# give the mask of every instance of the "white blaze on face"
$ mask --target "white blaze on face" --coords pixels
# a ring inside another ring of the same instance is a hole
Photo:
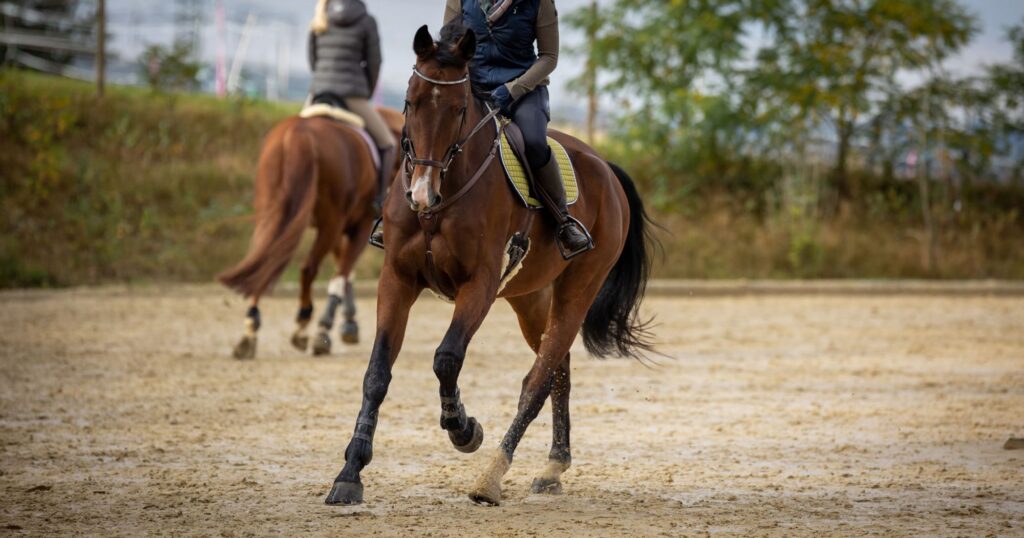
[[[431,206],[432,202],[432,177],[433,167],[422,167],[420,174],[414,177],[411,189],[411,198],[413,203],[417,209],[425,209]]]

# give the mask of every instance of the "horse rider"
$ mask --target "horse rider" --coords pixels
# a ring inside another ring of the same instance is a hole
[[[547,131],[550,115],[548,84],[549,77],[557,65],[559,50],[558,14],[553,0],[447,0],[444,17],[445,24],[458,19],[477,35],[477,48],[470,66],[471,79],[475,88],[489,93],[494,104],[521,129],[525,145],[525,155],[534,177],[536,186],[547,196],[539,196],[558,223],[556,236],[564,252],[579,253],[593,248],[591,238],[581,223],[569,216],[565,190],[558,163],[547,143]]]
[[[545,194],[540,198],[557,222],[557,238],[567,258],[593,248],[592,239],[582,224],[569,215],[565,190],[558,164],[547,142],[547,131],[550,115],[548,84],[550,75],[557,65],[559,50],[558,14],[553,0],[447,0],[444,16],[444,24],[459,20],[477,36],[477,47],[470,65],[471,80],[476,92],[489,94],[492,102],[521,129],[525,145],[525,155],[535,179],[535,186]],[[375,240],[383,239],[382,232],[376,231]]]
[[[310,31],[308,51],[313,77],[311,89],[312,102],[346,109],[361,117],[380,154],[377,194],[374,203],[375,210],[380,213],[397,152],[396,141],[389,127],[370,102],[379,77],[382,58],[377,23],[362,0],[318,0]]]

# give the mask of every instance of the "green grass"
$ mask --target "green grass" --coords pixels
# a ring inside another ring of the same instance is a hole
[[[0,285],[46,284],[53,285],[139,280],[205,280],[237,259],[246,246],[250,225],[252,179],[262,137],[272,125],[296,109],[294,105],[219,99],[196,95],[162,95],[139,89],[111,87],[105,99],[96,99],[92,85],[57,78],[7,71],[0,73],[0,163],[4,240],[0,253]]]
[[[274,124],[295,111],[299,105],[216,98],[202,95],[167,95],[134,88],[110,87],[106,97],[99,100],[90,84],[15,71],[0,72],[0,287],[49,286],[152,281],[207,281],[242,258],[251,232],[252,182],[262,138]],[[940,227],[938,267],[928,272],[923,264],[921,231],[911,205],[900,218],[891,218],[890,210],[818,223],[791,217],[784,212],[755,215],[734,196],[692,198],[687,208],[664,208],[655,218],[667,225],[671,233],[662,235],[667,254],[654,270],[657,277],[716,278],[868,277],[1024,278],[1024,229],[1018,207],[949,219]],[[363,278],[375,276],[383,257],[370,248],[358,271]],[[650,185],[641,165],[629,165],[640,186]],[[308,238],[284,279],[295,279],[295,267],[308,247]]]

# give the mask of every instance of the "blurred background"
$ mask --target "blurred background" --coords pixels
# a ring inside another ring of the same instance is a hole
[[[563,38],[562,56],[551,86],[555,126],[587,140],[636,178],[656,219],[666,227],[656,276],[666,278],[1024,278],[1024,4],[1018,0],[558,0]],[[0,287],[60,286],[117,282],[207,281],[243,255],[251,227],[252,178],[262,137],[274,123],[298,110],[310,83],[305,44],[315,1],[225,0],[0,0]],[[411,38],[421,23],[439,29],[443,0],[366,0],[381,28],[385,63],[377,101],[400,108],[412,61]],[[373,277],[382,257],[371,252],[360,266],[361,275]]]

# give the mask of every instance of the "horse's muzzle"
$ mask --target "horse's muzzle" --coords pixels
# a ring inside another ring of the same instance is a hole
[[[410,209],[416,212],[426,211],[441,204],[442,200],[442,195],[433,193],[433,199],[429,200],[428,205],[423,205],[413,199],[412,191],[407,191],[406,196]]]
[[[406,193],[406,197],[411,209],[417,212],[426,211],[436,206],[441,203],[442,197],[433,186],[434,181],[430,174],[423,174],[418,176]]]

